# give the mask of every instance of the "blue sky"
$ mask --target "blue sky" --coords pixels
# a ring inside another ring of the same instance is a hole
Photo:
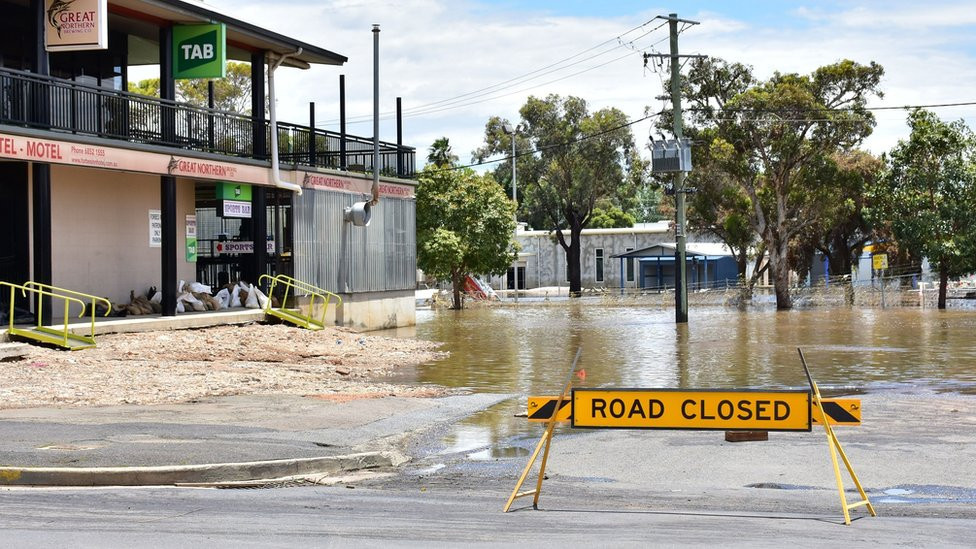
[[[424,152],[434,139],[446,135],[463,162],[481,143],[485,123],[492,114],[515,120],[528,95],[554,94],[583,96],[593,109],[616,106],[633,118],[642,117],[645,107],[660,108],[661,75],[642,68],[643,51],[667,52],[666,27],[629,44],[625,43],[656,26],[652,18],[673,12],[701,23],[680,34],[681,52],[708,54],[751,65],[757,77],[766,78],[775,71],[807,73],[846,57],[862,63],[876,61],[884,66],[883,97],[869,101],[878,106],[976,101],[976,11],[971,2],[932,0],[923,4],[904,1],[686,1],[669,4],[631,1],[544,0],[540,1],[406,0],[305,0],[270,3],[257,0],[208,0],[206,4],[236,17],[349,56],[344,67],[315,67],[307,71],[284,69],[277,74],[280,120],[306,122],[309,101],[315,101],[319,122],[336,129],[338,74],[346,75],[350,132],[365,136],[371,135],[372,87],[372,23],[380,23],[381,112],[393,111],[396,96],[404,97],[404,142]],[[881,111],[875,133],[863,145],[879,155],[907,135],[903,111]],[[608,41],[608,45],[579,57],[543,77],[521,81],[517,78]],[[936,109],[944,119],[963,119],[976,128],[976,107]],[[395,140],[396,130],[390,115],[381,117],[381,139]],[[649,126],[634,125],[635,137],[645,144]],[[486,95],[464,95],[512,80]],[[645,27],[617,43],[614,38],[645,23]],[[422,106],[459,97],[457,101],[428,108]]]

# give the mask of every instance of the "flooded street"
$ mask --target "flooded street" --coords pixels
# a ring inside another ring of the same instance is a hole
[[[447,310],[418,310],[416,329],[399,331],[396,335],[442,342],[450,357],[402,373],[407,381],[519,396],[465,422],[448,442],[454,452],[477,449],[512,438],[537,433],[524,418],[512,417],[526,406],[524,396],[558,394],[577,347],[583,348],[579,366],[586,370],[586,380],[577,380],[576,386],[716,389],[721,388],[805,388],[806,382],[796,349],[802,348],[817,384],[829,394],[892,391],[902,393],[976,393],[976,313],[968,311],[824,308],[778,312],[774,310],[741,312],[719,307],[691,309],[689,324],[676,327],[673,309],[648,306],[606,306],[596,299],[512,307],[471,308],[460,312]],[[503,454],[510,451],[500,446],[490,451]],[[483,452],[470,457],[497,457]]]

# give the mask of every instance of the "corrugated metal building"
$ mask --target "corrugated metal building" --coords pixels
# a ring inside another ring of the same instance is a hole
[[[360,227],[344,220],[343,212],[355,202],[363,200],[362,195],[323,189],[310,189],[294,199],[294,277],[342,295],[344,304],[336,320],[340,323],[366,329],[387,328],[415,324],[416,257],[415,202],[411,193],[406,196],[383,196],[371,212],[371,220],[368,226]]]

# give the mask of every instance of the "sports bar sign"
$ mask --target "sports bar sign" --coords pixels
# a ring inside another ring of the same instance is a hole
[[[88,50],[107,49],[108,43],[107,0],[45,0],[45,49],[50,52],[77,50]]]

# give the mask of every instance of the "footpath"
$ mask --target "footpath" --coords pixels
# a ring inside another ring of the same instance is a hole
[[[510,397],[510,395],[477,394],[430,398],[388,397],[336,402],[320,398],[285,395],[219,397],[186,404],[139,406],[132,405],[88,408],[43,408],[0,410],[0,485],[89,486],[161,485],[248,482],[299,476],[326,481],[328,477],[359,471],[394,467],[409,459],[396,451],[401,438],[418,430],[455,421]]]

